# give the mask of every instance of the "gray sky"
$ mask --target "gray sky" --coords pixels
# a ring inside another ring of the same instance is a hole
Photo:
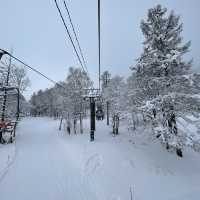
[[[14,55],[47,75],[56,81],[65,80],[69,66],[80,66],[75,55],[71,44],[68,39],[53,0],[7,0],[1,2],[0,11],[1,26],[0,39],[0,47],[7,50],[14,49]],[[175,10],[175,13],[181,15],[181,20],[184,24],[183,36],[185,41],[192,40],[191,52],[187,56],[193,58],[196,71],[200,65],[200,58],[199,54],[200,48],[200,29],[199,25],[200,14],[199,10],[200,6],[200,0],[120,0],[101,0],[102,12],[102,70],[109,70],[113,75],[117,74],[127,76],[131,74],[129,67],[135,63],[135,59],[140,56],[142,49],[142,45],[143,37],[139,28],[141,19],[145,18],[148,9],[159,3],[171,10]],[[98,70],[97,29],[97,0],[66,0],[69,6],[74,24],[78,32],[79,39],[86,59],[89,72],[93,81],[97,83],[98,79],[97,74]],[[32,93],[40,89],[44,89],[54,85],[33,72],[28,72],[28,75],[31,80],[31,86],[24,95],[29,98]],[[62,0],[58,1],[63,8]]]

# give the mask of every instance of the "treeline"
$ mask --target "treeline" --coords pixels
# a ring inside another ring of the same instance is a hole
[[[59,82],[59,84],[54,86],[53,88],[47,89],[43,91],[41,90],[36,93],[33,94],[30,101],[31,105],[32,105],[31,110],[31,114],[35,116],[42,116],[59,117],[61,116],[65,118],[73,118],[80,113],[85,111],[86,104],[84,100],[83,101],[83,96],[86,92],[85,89],[89,88],[92,86],[92,82],[88,76],[87,73],[82,70],[82,69],[70,67],[69,72],[65,82]]]

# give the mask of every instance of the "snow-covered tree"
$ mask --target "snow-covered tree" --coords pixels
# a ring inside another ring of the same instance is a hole
[[[80,118],[80,122],[82,125],[82,117],[83,117],[82,113],[84,112],[85,102],[83,101],[83,97],[86,93],[87,89],[91,87],[92,83],[88,76],[84,71],[79,68],[74,68],[70,67],[68,75],[65,82],[60,82],[53,87],[45,90],[40,90],[32,95],[30,102],[32,106],[31,111],[32,115],[36,116],[41,115],[53,117],[61,117],[61,119],[71,120],[73,119],[76,123],[78,115]]]
[[[104,86],[103,95],[103,100],[104,98],[105,102],[109,102],[109,111],[113,120],[117,117],[118,118],[122,119],[123,118],[126,111],[126,102],[127,104],[126,97],[127,95],[126,84],[123,79],[123,78],[119,76],[115,76],[109,80],[109,82],[105,88]]]
[[[26,101],[22,94],[24,90],[28,85],[30,82],[23,67],[17,67],[17,65],[13,63],[13,61],[11,57],[5,57],[4,59],[0,61],[0,84],[2,88],[6,88],[6,90],[2,91],[1,98],[1,103],[2,105],[1,112],[4,113],[5,117],[10,119],[16,117],[17,109],[17,101],[18,97],[17,90],[15,89],[9,90],[9,88],[18,88],[20,93],[19,96],[20,113],[28,112],[28,106]],[[5,106],[5,111],[4,109]]]
[[[138,105],[149,117],[153,121],[156,128],[160,127],[157,135],[168,148],[172,147],[176,149],[178,155],[182,156],[181,150],[184,144],[184,140],[180,132],[178,131],[177,122],[178,117],[190,114],[198,113],[199,103],[199,99],[192,95],[198,91],[193,88],[197,89],[192,80],[191,65],[193,63],[184,60],[184,54],[189,51],[190,41],[183,45],[183,40],[181,34],[183,25],[180,21],[180,16],[175,15],[173,11],[168,15],[167,10],[160,5],[158,5],[148,11],[147,19],[141,22],[141,29],[145,38],[144,45],[144,50],[137,62],[136,66],[132,68],[135,78],[136,86],[135,91],[141,100]]]
[[[78,112],[79,112],[82,110],[82,106],[83,96],[85,93],[85,89],[87,89],[91,87],[92,83],[90,79],[87,74],[83,70],[79,68],[75,68],[71,67],[69,70],[69,73],[67,77],[66,82],[67,92],[69,97],[71,101],[71,114]]]
[[[104,71],[101,76],[102,84],[102,90],[103,90],[108,86],[111,76],[111,75],[108,71]]]
[[[57,85],[49,89],[44,90],[40,90],[36,93],[33,93],[32,98],[31,96],[30,102],[32,106],[31,110],[31,114],[34,116],[40,115],[44,116],[55,117],[55,118],[61,116],[63,111],[63,102],[65,97],[64,96],[61,90],[60,86],[57,86]],[[60,84],[62,84],[61,82]]]
[[[23,67],[19,67],[15,65],[13,65],[11,69],[11,76],[12,74],[11,78],[12,83],[18,87],[21,93],[23,93],[26,89],[26,88],[30,86],[30,81],[28,77],[27,76],[27,72],[25,68]]]
[[[123,112],[126,106],[125,105],[126,101],[124,101],[125,99],[126,85],[122,77],[118,76],[114,76],[116,77],[111,78],[108,85],[107,86],[104,91],[103,96],[105,100],[110,102],[110,111],[112,115],[119,113],[117,114],[119,114]]]
[[[66,90],[68,98],[67,101],[67,110],[67,116],[71,118],[73,118],[75,125],[78,115],[80,118],[80,124],[82,124],[82,114],[84,111],[84,106],[83,95],[86,95],[86,89],[90,88],[92,86],[92,82],[89,77],[87,73],[80,68],[76,68],[70,67],[68,75],[66,81]],[[81,131],[82,133],[82,129],[81,127]]]

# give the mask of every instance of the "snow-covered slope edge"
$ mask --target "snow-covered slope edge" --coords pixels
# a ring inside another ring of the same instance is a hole
[[[8,171],[10,166],[11,166],[15,159],[16,153],[16,147],[14,142],[13,144],[1,145],[0,146],[0,159],[1,157],[0,162],[0,181],[2,180]]]

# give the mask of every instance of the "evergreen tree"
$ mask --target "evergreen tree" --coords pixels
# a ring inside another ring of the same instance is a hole
[[[145,38],[144,45],[144,50],[137,62],[136,67],[132,68],[134,71],[137,84],[137,95],[143,97],[143,106],[140,105],[143,110],[145,110],[148,115],[153,121],[157,131],[159,126],[159,133],[157,133],[157,137],[162,139],[162,141],[168,149],[172,147],[176,149],[178,155],[182,157],[182,153],[181,149],[184,144],[184,140],[182,136],[178,131],[177,122],[177,117],[191,113],[198,113],[199,101],[193,94],[195,93],[194,88],[196,88],[192,81],[191,62],[184,61],[184,54],[189,52],[190,42],[184,44],[181,35],[183,25],[180,21],[180,17],[175,15],[173,11],[168,15],[167,13],[167,9],[162,7],[161,5],[157,5],[155,8],[149,9],[147,19],[141,22],[141,29]]]

